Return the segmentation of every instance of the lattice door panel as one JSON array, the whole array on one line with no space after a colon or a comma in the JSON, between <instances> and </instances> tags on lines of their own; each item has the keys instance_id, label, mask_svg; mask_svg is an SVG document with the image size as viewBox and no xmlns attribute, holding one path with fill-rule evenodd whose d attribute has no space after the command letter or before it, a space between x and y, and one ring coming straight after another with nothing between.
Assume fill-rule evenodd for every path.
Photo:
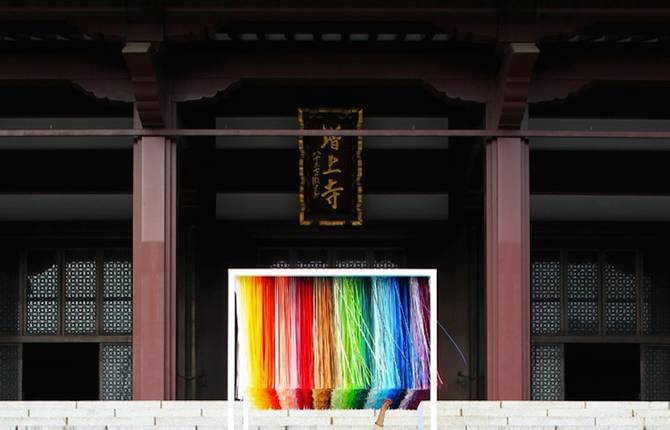
<instances>
[{"instance_id":1,"label":"lattice door panel","mask_svg":"<svg viewBox=\"0 0 670 430\"><path fill-rule=\"evenodd\" d=\"M104 255L103 266L103 322L102 322L104 334L130 334L132 330L132 266L130 252L118 251L116 252L106 251Z\"/></svg>"},{"instance_id":2,"label":"lattice door panel","mask_svg":"<svg viewBox=\"0 0 670 430\"><path fill-rule=\"evenodd\" d=\"M561 334L561 262L559 253L544 252L544 253L534 253L531 264L531 280L532 302L531 325L533 334Z\"/></svg>"},{"instance_id":3,"label":"lattice door panel","mask_svg":"<svg viewBox=\"0 0 670 430\"><path fill-rule=\"evenodd\" d=\"M532 368L531 369L531 394L532 400L562 400L564 395L563 378L563 346L559 344L536 344L532 346L531 355Z\"/></svg>"},{"instance_id":4,"label":"lattice door panel","mask_svg":"<svg viewBox=\"0 0 670 430\"><path fill-rule=\"evenodd\" d=\"M642 330L643 334L648 335L670 335L670 267L668 263L669 260L666 252L648 252L643 253L643 273L641 297L641 308Z\"/></svg>"},{"instance_id":5,"label":"lattice door panel","mask_svg":"<svg viewBox=\"0 0 670 430\"><path fill-rule=\"evenodd\" d=\"M100 372L101 384L100 400L132 400L132 349L131 345L123 344L101 344L101 368Z\"/></svg>"},{"instance_id":6,"label":"lattice door panel","mask_svg":"<svg viewBox=\"0 0 670 430\"><path fill-rule=\"evenodd\" d=\"M0 400L18 400L20 397L20 363L20 345L0 345Z\"/></svg>"},{"instance_id":7,"label":"lattice door panel","mask_svg":"<svg viewBox=\"0 0 670 430\"><path fill-rule=\"evenodd\" d=\"M335 264L335 268L365 268L368 266L368 262L366 250L362 249L336 249Z\"/></svg>"},{"instance_id":8,"label":"lattice door panel","mask_svg":"<svg viewBox=\"0 0 670 430\"><path fill-rule=\"evenodd\" d=\"M0 335L18 335L20 330L19 305L19 279L18 270L19 266L18 255L15 253L2 253L0 256Z\"/></svg>"},{"instance_id":9,"label":"lattice door panel","mask_svg":"<svg viewBox=\"0 0 670 430\"><path fill-rule=\"evenodd\" d=\"M402 250L396 249L375 249L373 252L373 261L372 268L395 268L404 267L404 254Z\"/></svg>"},{"instance_id":10,"label":"lattice door panel","mask_svg":"<svg viewBox=\"0 0 670 430\"><path fill-rule=\"evenodd\" d=\"M599 305L600 298L599 287L599 262L597 253L583 252L568 253L567 274L567 304L568 334L581 335L594 335L599 333L600 310Z\"/></svg>"},{"instance_id":11,"label":"lattice door panel","mask_svg":"<svg viewBox=\"0 0 670 430\"><path fill-rule=\"evenodd\" d=\"M262 248L259 253L259 266L274 268L325 268L329 267L340 268L395 268L404 267L404 250L393 248L352 248L336 247L334 248Z\"/></svg>"},{"instance_id":12,"label":"lattice door panel","mask_svg":"<svg viewBox=\"0 0 670 430\"><path fill-rule=\"evenodd\" d=\"M60 325L60 270L57 252L46 251L42 252L38 251L28 254L27 266L26 317L26 333L39 335L58 334Z\"/></svg>"},{"instance_id":13,"label":"lattice door panel","mask_svg":"<svg viewBox=\"0 0 670 430\"><path fill-rule=\"evenodd\" d=\"M670 346L664 345L650 345L643 347L642 352L643 386L644 400L650 401L661 400L670 400Z\"/></svg>"},{"instance_id":14,"label":"lattice door panel","mask_svg":"<svg viewBox=\"0 0 670 430\"><path fill-rule=\"evenodd\" d=\"M620 335L637 334L637 283L636 254L632 252L607 252L605 256L605 262L603 267L605 296L605 330L607 334Z\"/></svg>"},{"instance_id":15,"label":"lattice door panel","mask_svg":"<svg viewBox=\"0 0 670 430\"><path fill-rule=\"evenodd\" d=\"M325 249L300 249L296 251L296 256L295 267L300 268L326 268L329 266L329 262L328 251Z\"/></svg>"},{"instance_id":16,"label":"lattice door panel","mask_svg":"<svg viewBox=\"0 0 670 430\"><path fill-rule=\"evenodd\" d=\"M97 327L97 290L98 286L96 253L91 251L67 252L64 258L65 292L65 322L64 326L66 334L95 334Z\"/></svg>"},{"instance_id":17,"label":"lattice door panel","mask_svg":"<svg viewBox=\"0 0 670 430\"><path fill-rule=\"evenodd\" d=\"M280 248L278 249L264 249L260 251L260 267L279 268L291 268L291 262L290 249Z\"/></svg>"}]
</instances>

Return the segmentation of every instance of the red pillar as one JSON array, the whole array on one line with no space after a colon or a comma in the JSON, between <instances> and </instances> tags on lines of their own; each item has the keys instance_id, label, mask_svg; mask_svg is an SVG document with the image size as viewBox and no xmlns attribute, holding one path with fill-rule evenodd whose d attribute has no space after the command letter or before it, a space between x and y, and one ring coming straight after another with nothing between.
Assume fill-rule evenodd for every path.
<instances>
[{"instance_id":1,"label":"red pillar","mask_svg":"<svg viewBox=\"0 0 670 430\"><path fill-rule=\"evenodd\" d=\"M133 212L133 349L132 353L133 365L132 383L134 400L174 399L175 395L175 322L176 228L176 144L168 139L160 137L143 137L134 144Z\"/></svg>"},{"instance_id":2,"label":"red pillar","mask_svg":"<svg viewBox=\"0 0 670 430\"><path fill-rule=\"evenodd\" d=\"M487 327L487 399L492 400L524 400L530 398L530 325L529 238L529 185L528 168L529 150L526 142L518 138L500 138L487 143L486 151L486 305Z\"/></svg>"}]
</instances>

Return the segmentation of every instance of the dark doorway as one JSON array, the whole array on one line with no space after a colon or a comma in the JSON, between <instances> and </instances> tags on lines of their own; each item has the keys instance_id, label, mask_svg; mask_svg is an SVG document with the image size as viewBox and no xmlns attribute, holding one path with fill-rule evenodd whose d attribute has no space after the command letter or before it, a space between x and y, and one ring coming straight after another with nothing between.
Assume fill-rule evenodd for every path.
<instances>
[{"instance_id":1,"label":"dark doorway","mask_svg":"<svg viewBox=\"0 0 670 430\"><path fill-rule=\"evenodd\" d=\"M23 344L23 400L99 400L99 360L98 355L99 345L94 343L71 343L67 344Z\"/></svg>"},{"instance_id":2,"label":"dark doorway","mask_svg":"<svg viewBox=\"0 0 670 430\"><path fill-rule=\"evenodd\" d=\"M640 400L640 349L638 344L565 344L565 400Z\"/></svg>"}]
</instances>

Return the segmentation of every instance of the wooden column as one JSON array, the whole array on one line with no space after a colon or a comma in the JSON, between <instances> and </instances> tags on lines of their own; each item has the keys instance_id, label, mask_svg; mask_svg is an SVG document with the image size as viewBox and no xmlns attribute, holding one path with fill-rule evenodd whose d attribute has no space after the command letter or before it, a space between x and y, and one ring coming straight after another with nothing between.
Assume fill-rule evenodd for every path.
<instances>
[{"instance_id":1,"label":"wooden column","mask_svg":"<svg viewBox=\"0 0 670 430\"><path fill-rule=\"evenodd\" d=\"M498 138L486 143L486 260L487 399L492 400L530 400L530 277L529 150L527 142L519 138ZM508 42L501 46L502 59L497 82L487 107L487 128L523 129L528 106L528 92L534 66L540 52L535 43L519 42Z\"/></svg>"},{"instance_id":2,"label":"wooden column","mask_svg":"<svg viewBox=\"0 0 670 430\"><path fill-rule=\"evenodd\" d=\"M176 219L176 144L169 139L158 137L143 137L134 144L133 212L133 372L133 400L175 399L175 338Z\"/></svg>"},{"instance_id":3,"label":"wooden column","mask_svg":"<svg viewBox=\"0 0 670 430\"><path fill-rule=\"evenodd\" d=\"M525 400L530 398L530 329L529 234L529 150L526 142L518 138L500 138L487 143L486 151L486 305L487 327L487 399L492 400Z\"/></svg>"},{"instance_id":4,"label":"wooden column","mask_svg":"<svg viewBox=\"0 0 670 430\"><path fill-rule=\"evenodd\" d=\"M176 395L176 166L176 143L165 137L142 137L134 145L133 216L133 400L175 399ZM139 128L156 128L174 126L176 109L165 84L161 78L160 55L161 25L135 25L130 29L134 32L146 37L146 41L130 41L121 49L131 80L134 96L135 126Z\"/></svg>"}]
</instances>

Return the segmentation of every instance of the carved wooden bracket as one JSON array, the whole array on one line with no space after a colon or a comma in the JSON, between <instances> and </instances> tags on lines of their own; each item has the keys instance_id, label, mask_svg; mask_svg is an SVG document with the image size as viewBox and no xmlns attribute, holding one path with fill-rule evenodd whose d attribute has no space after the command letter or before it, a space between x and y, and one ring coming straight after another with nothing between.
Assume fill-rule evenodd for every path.
<instances>
[{"instance_id":1,"label":"carved wooden bracket","mask_svg":"<svg viewBox=\"0 0 670 430\"><path fill-rule=\"evenodd\" d=\"M493 129L497 128L516 129L520 128L528 105L528 97L530 80L533 69L540 52L535 43L509 43L506 47L497 85L494 91L492 99L489 104L487 123L487 128Z\"/></svg>"},{"instance_id":2,"label":"carved wooden bracket","mask_svg":"<svg viewBox=\"0 0 670 430\"><path fill-rule=\"evenodd\" d=\"M134 93L137 113L141 122L142 127L161 127L165 126L166 122L163 99L161 89L161 81L157 64L156 63L156 44L148 42L128 42L125 46L122 51L127 66L131 76L132 87Z\"/></svg>"}]
</instances>

